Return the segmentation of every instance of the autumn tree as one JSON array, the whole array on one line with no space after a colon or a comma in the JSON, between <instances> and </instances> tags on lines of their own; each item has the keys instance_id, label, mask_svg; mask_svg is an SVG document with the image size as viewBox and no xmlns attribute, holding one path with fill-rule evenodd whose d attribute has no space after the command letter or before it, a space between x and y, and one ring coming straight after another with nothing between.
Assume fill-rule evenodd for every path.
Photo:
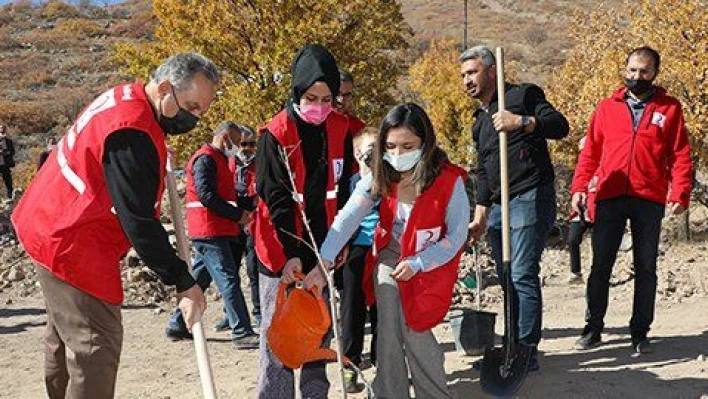
<instances>
[{"instance_id":1,"label":"autumn tree","mask_svg":"<svg viewBox=\"0 0 708 399\"><path fill-rule=\"evenodd\" d=\"M158 22L153 41L136 45L130 44L116 47L115 57L123 66L125 72L139 79L147 80L151 71L166 57L179 51L198 51L213 60L222 70L221 95L199 126L202 134L222 120L227 119L256 126L260 126L282 108L289 95L290 81L290 64L298 48L307 43L319 43L327 47L336 57L339 67L351 71L357 82L357 94L352 102L359 116L375 126L394 101L391 93L401 72L399 52L407 46L406 40L411 34L411 29L404 20L398 3L386 0L309 0L293 1L271 0L201 0L186 2L178 0L159 0L154 2L154 12ZM194 150L203 138L198 135L183 135L173 139L172 143L183 158Z\"/></svg>"},{"instance_id":2,"label":"autumn tree","mask_svg":"<svg viewBox=\"0 0 708 399\"><path fill-rule=\"evenodd\" d=\"M570 37L576 43L562 68L550 78L549 98L568 119L572 128L569 139L554 145L553 151L555 156L570 165L574 165L577 157L577 142L585 134L591 115L599 101L621 86L627 55L632 48L647 45L657 49L662 56L662 65L656 82L681 101L694 153L699 157L699 168L705 169L708 164L708 153L705 146L708 122L708 36L708 14L705 10L708 3L704 0L687 0L679 2L668 0L643 0L635 4L630 5L619 14L616 10L602 9L588 13L578 14L570 25Z\"/></svg>"},{"instance_id":3,"label":"autumn tree","mask_svg":"<svg viewBox=\"0 0 708 399\"><path fill-rule=\"evenodd\" d=\"M471 127L474 121L473 115L480 103L470 98L464 88L460 72L459 58L460 54L459 45L451 40L432 41L429 48L409 69L410 86L417 99L425 108L434 126L439 143L454 162L465 165L470 165L476 163L476 159L473 149ZM518 64L511 59L505 66L507 81L514 82L517 76Z\"/></svg>"}]
</instances>

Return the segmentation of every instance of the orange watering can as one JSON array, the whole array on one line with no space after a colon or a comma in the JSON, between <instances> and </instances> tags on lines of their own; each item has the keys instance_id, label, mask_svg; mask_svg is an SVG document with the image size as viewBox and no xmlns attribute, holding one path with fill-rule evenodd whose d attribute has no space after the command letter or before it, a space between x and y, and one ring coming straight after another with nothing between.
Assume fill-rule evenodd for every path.
<instances>
[{"instance_id":1,"label":"orange watering can","mask_svg":"<svg viewBox=\"0 0 708 399\"><path fill-rule=\"evenodd\" d=\"M288 368L297 369L310 362L325 360L330 361L336 361L337 356L334 350L322 347L323 340L331 325L331 319L325 299L316 287L306 290L302 282L305 276L300 273L295 275L298 280L291 289L285 284L280 284L277 298L275 311L269 328L266 334L269 346L273 354Z\"/></svg>"}]
</instances>

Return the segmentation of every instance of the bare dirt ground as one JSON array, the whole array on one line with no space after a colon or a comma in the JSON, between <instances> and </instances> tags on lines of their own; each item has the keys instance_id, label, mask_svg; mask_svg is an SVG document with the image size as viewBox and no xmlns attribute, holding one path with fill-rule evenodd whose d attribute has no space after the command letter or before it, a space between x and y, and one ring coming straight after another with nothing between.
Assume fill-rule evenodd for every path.
<instances>
[{"instance_id":1,"label":"bare dirt ground","mask_svg":"<svg viewBox=\"0 0 708 399\"><path fill-rule=\"evenodd\" d=\"M708 393L708 318L706 314L708 298L705 294L695 294L683 299L670 298L658 300L655 324L651 333L655 352L635 358L630 350L627 326L631 311L631 283L612 287L604 345L587 352L576 352L571 348L583 325L584 299L584 285L566 286L564 273L548 273L549 268L562 267L567 256L562 250L548 250L544 260L544 339L541 344L541 370L530 374L518 396L522 398L700 398ZM162 333L171 309L168 305L128 305L123 308L125 336L117 387L117 398L200 398L200 387L192 342L169 342ZM45 396L42 375L43 360L42 337L46 318L41 293L20 297L7 290L0 294L0 360L3 370L0 374L1 398L40 398ZM220 316L221 304L212 301L205 320L210 354L219 396L223 398L254 398L258 366L257 350L236 350L226 333L213 332L212 327ZM434 330L446 353L446 369L451 390L460 398L483 397L479 384L479 373L470 366L478 358L464 356L455 352L451 328L444 322ZM328 369L333 385L330 397L338 397L339 384L336 378L336 367L332 365ZM502 321L497 319L497 334L503 334ZM501 310L499 302L490 305L490 309ZM663 262L660 267L671 268L670 262ZM374 371L370 369L365 372L370 379Z\"/></svg>"}]
</instances>

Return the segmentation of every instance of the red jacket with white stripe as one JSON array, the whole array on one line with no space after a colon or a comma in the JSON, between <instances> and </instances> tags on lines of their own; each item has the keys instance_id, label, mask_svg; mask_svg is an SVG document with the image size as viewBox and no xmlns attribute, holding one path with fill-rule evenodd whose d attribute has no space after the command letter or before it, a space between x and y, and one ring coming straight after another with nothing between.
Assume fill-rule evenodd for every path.
<instances>
[{"instance_id":1,"label":"red jacket with white stripe","mask_svg":"<svg viewBox=\"0 0 708 399\"><path fill-rule=\"evenodd\" d=\"M193 171L194 163L199 156L208 156L213 159L216 165L216 195L236 206L236 191L234 185L234 176L229 167L229 162L226 155L207 144L204 144L192 157L189 161L186 168L186 180L187 186L185 195L188 236L193 239L198 238L233 237L240 234L240 225L235 221L219 215L205 207L200 201L196 190Z\"/></svg>"},{"instance_id":2,"label":"red jacket with white stripe","mask_svg":"<svg viewBox=\"0 0 708 399\"><path fill-rule=\"evenodd\" d=\"M633 127L632 116L625 99L625 88L619 89L610 97L600 103L591 119L584 148L580 155L570 192L587 192L588 184L593 177L597 175L596 202L626 195L645 199L658 203L675 202L687 207L689 203L692 184L692 167L688 137L680 104L678 100L668 95L663 88L657 87L656 92L648 103L635 133Z\"/></svg>"},{"instance_id":3,"label":"red jacket with white stripe","mask_svg":"<svg viewBox=\"0 0 708 399\"><path fill-rule=\"evenodd\" d=\"M12 220L19 239L28 255L36 262L47 269L57 277L84 292L112 304L119 305L123 299L119 262L131 246L112 207L112 202L105 183L102 162L106 137L121 129L134 129L147 133L157 150L159 161L159 186L155 200L155 217L159 218L160 204L164 188L167 155L164 132L158 124L142 84L127 84L118 86L102 94L84 109L68 132L57 145L56 149L33 179L12 215Z\"/></svg>"}]
</instances>

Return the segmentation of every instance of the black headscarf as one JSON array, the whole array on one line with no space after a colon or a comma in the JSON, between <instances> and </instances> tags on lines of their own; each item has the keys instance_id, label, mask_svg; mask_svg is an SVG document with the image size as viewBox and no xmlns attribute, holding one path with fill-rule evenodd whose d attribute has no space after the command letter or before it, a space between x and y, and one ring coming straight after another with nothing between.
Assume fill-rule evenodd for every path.
<instances>
[{"instance_id":1,"label":"black headscarf","mask_svg":"<svg viewBox=\"0 0 708 399\"><path fill-rule=\"evenodd\" d=\"M307 90L311 86L316 82L320 81L325 83L331 91L333 97L339 93L340 81L339 71L334 57L326 48L318 44L307 44L298 51L291 65L292 83L292 98L296 104L300 102L300 98Z\"/></svg>"}]
</instances>

